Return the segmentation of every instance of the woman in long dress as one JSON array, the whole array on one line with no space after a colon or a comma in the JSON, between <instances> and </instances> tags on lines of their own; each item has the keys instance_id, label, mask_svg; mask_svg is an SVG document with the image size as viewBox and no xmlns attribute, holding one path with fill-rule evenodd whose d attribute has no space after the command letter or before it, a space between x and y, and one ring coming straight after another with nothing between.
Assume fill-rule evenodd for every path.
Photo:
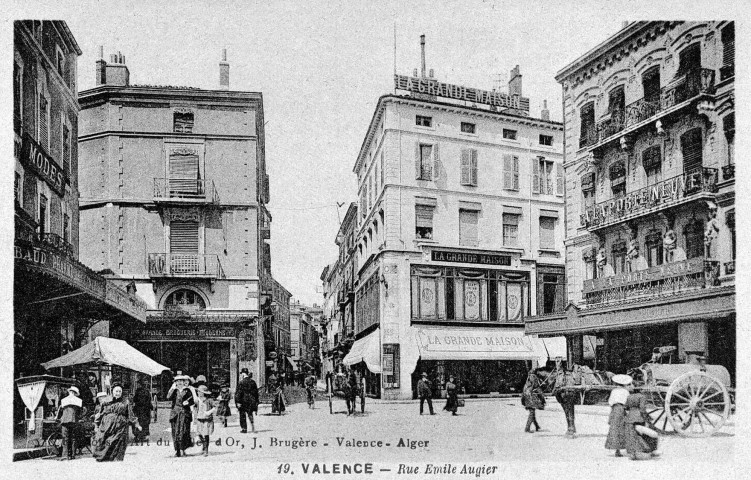
<instances>
[{"instance_id":1,"label":"woman in long dress","mask_svg":"<svg viewBox=\"0 0 751 480\"><path fill-rule=\"evenodd\" d=\"M185 456L185 450L193 446L190 428L192 420L192 408L197 402L197 396L194 389L189 384L190 378L186 375L179 375L175 377L175 381L168 392L167 399L172 401L172 407L170 415L170 421L173 440L173 444L177 457Z\"/></svg>"},{"instance_id":2,"label":"woman in long dress","mask_svg":"<svg viewBox=\"0 0 751 480\"><path fill-rule=\"evenodd\" d=\"M625 428L625 404L630 392L626 387L632 383L632 377L628 375L615 375L612 379L613 383L621 386L612 390L608 402L611 407L611 410L608 422L609 426L609 430L605 444L605 448L611 450L615 450L615 456L618 457L624 456L619 451L626 448Z\"/></svg>"},{"instance_id":3,"label":"woman in long dress","mask_svg":"<svg viewBox=\"0 0 751 480\"><path fill-rule=\"evenodd\" d=\"M278 415L282 415L286 409L284 394L283 379L279 378L276 385L273 402L272 403L272 413L277 413Z\"/></svg>"},{"instance_id":4,"label":"woman in long dress","mask_svg":"<svg viewBox=\"0 0 751 480\"><path fill-rule=\"evenodd\" d=\"M138 422L142 429L136 436L137 441L148 439L150 432L149 426L151 421L152 401L148 386L140 385L136 390L133 400L134 408L134 412L138 419Z\"/></svg>"},{"instance_id":5,"label":"woman in long dress","mask_svg":"<svg viewBox=\"0 0 751 480\"><path fill-rule=\"evenodd\" d=\"M98 461L123 461L128 442L128 428L132 426L137 430L142 430L134 413L132 403L127 399L123 397L123 390L120 384L114 383L112 390L112 398L103 402L95 420L99 426L95 433L93 444L93 456Z\"/></svg>"},{"instance_id":6,"label":"woman in long dress","mask_svg":"<svg viewBox=\"0 0 751 480\"><path fill-rule=\"evenodd\" d=\"M457 415L458 401L457 387L454 381L454 377L450 376L448 381L446 384L447 401L444 410L452 412L452 415Z\"/></svg>"},{"instance_id":7,"label":"woman in long dress","mask_svg":"<svg viewBox=\"0 0 751 480\"><path fill-rule=\"evenodd\" d=\"M624 406L626 411L625 418L625 443L627 452L632 460L645 460L657 455L655 451L657 448L657 438L653 438L638 431L637 427L647 427L654 430L651 420L646 409L646 397L641 393L632 393L627 398ZM630 385L628 390L633 391Z\"/></svg>"}]
</instances>

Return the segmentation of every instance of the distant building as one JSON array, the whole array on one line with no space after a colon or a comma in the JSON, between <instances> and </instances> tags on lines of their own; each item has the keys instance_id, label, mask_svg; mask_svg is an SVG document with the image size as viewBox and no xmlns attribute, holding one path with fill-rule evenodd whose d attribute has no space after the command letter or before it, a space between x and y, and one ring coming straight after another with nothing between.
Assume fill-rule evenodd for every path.
<instances>
[{"instance_id":1,"label":"distant building","mask_svg":"<svg viewBox=\"0 0 751 480\"><path fill-rule=\"evenodd\" d=\"M320 348L318 327L323 310L318 305L308 306L297 301L290 304L290 310L291 360L294 366L295 377L299 382L304 377L312 374L319 378L321 371Z\"/></svg>"},{"instance_id":2,"label":"distant building","mask_svg":"<svg viewBox=\"0 0 751 480\"><path fill-rule=\"evenodd\" d=\"M467 393L520 392L530 365L549 360L541 340L524 336L524 319L539 312L560 311L565 305L563 205L562 124L550 121L546 110L539 119L528 116L529 100L522 95L519 67L513 69L508 95L441 83L424 73L419 77L395 76L395 88L408 94L383 96L379 100L354 167L358 180L359 205L355 230L356 276L354 342L343 362L362 371L369 391L388 399L413 398L420 373L429 373L439 395L449 375L456 376ZM549 342L558 348L556 355L564 355L560 342Z\"/></svg>"},{"instance_id":3,"label":"distant building","mask_svg":"<svg viewBox=\"0 0 751 480\"><path fill-rule=\"evenodd\" d=\"M569 309L563 314L528 319L526 332L543 335L566 335L570 348L570 360L621 374L649 360L655 347L674 346L673 362L691 361L697 354L707 356L708 363L726 366L734 379L736 354L735 265L736 246L735 211L734 21L692 22L633 22L561 70L556 77L563 89L566 141L566 254Z\"/></svg>"},{"instance_id":4,"label":"distant building","mask_svg":"<svg viewBox=\"0 0 751 480\"><path fill-rule=\"evenodd\" d=\"M265 344L258 322L260 306L266 304L272 290L262 285L262 279L270 276L269 232L271 217L266 207L269 200L269 184L264 153L264 117L262 93L229 91L229 66L225 55L219 65L221 83L216 91L178 86L132 85L126 59L119 53L106 60L100 47L100 57L95 63L96 87L80 93L81 125L79 136L81 167L81 257L96 269L109 269L112 278L123 284L132 282L149 307L147 322L142 328L117 330L117 335L134 343L142 351L174 371L162 375L157 384L161 397L167 393L175 371L207 376L209 383L224 384L234 390L240 369L248 367L259 384L265 383L265 360L274 346Z\"/></svg>"}]
</instances>

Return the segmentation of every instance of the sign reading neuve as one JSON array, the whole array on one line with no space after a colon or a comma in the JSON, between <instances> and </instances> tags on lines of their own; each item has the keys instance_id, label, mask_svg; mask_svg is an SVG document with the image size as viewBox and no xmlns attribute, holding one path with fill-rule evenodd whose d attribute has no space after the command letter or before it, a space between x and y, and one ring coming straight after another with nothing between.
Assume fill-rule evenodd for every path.
<instances>
[{"instance_id":1,"label":"sign reading neuve","mask_svg":"<svg viewBox=\"0 0 751 480\"><path fill-rule=\"evenodd\" d=\"M511 257L507 255L476 253L456 252L440 250L433 250L431 253L431 259L434 261L458 263L469 263L486 265L509 266L511 265Z\"/></svg>"}]
</instances>

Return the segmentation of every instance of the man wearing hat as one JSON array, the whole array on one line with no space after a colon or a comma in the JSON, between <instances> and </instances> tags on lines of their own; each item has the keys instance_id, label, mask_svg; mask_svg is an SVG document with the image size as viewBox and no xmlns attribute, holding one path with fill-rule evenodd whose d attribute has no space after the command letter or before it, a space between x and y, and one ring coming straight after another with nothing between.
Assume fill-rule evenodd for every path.
<instances>
[{"instance_id":1,"label":"man wearing hat","mask_svg":"<svg viewBox=\"0 0 751 480\"><path fill-rule=\"evenodd\" d=\"M246 415L250 420L252 432L255 432L253 413L258 411L259 395L257 384L253 379L247 368L242 368L240 374L241 379L238 384L234 397L240 420L241 433L247 433L247 424Z\"/></svg>"},{"instance_id":2,"label":"man wearing hat","mask_svg":"<svg viewBox=\"0 0 751 480\"><path fill-rule=\"evenodd\" d=\"M422 378L418 382L417 386L417 390L418 396L420 400L420 415L424 414L423 413L423 409L425 401L427 401L430 413L430 415L435 415L433 408L432 401L432 390L430 381L428 380L428 376L426 372L422 372Z\"/></svg>"},{"instance_id":3,"label":"man wearing hat","mask_svg":"<svg viewBox=\"0 0 751 480\"><path fill-rule=\"evenodd\" d=\"M62 428L62 453L61 460L71 460L75 458L75 453L76 447L75 443L76 427L79 421L82 405L79 389L75 386L71 386L68 390L69 394L61 402L57 414L57 419L61 422Z\"/></svg>"}]
</instances>

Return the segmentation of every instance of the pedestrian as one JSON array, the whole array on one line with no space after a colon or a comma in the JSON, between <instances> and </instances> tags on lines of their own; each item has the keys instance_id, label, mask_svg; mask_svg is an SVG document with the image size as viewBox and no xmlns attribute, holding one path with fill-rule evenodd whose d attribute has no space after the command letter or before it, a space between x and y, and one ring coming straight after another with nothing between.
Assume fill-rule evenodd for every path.
<instances>
[{"instance_id":1,"label":"pedestrian","mask_svg":"<svg viewBox=\"0 0 751 480\"><path fill-rule=\"evenodd\" d=\"M197 428L196 428L202 448L203 456L208 456L210 437L213 433L214 429L214 423L213 416L217 410L216 402L210 396L210 391L205 384L196 389L198 399L196 413Z\"/></svg>"},{"instance_id":2,"label":"pedestrian","mask_svg":"<svg viewBox=\"0 0 751 480\"><path fill-rule=\"evenodd\" d=\"M454 376L449 376L449 380L446 384L446 389L447 399L445 407L444 405L444 410L449 411L455 416L458 408L458 397L457 386L454 382Z\"/></svg>"},{"instance_id":3,"label":"pedestrian","mask_svg":"<svg viewBox=\"0 0 751 480\"><path fill-rule=\"evenodd\" d=\"M197 390L202 385L206 385L207 383L206 377L203 375L198 375L195 380L195 381L192 386Z\"/></svg>"},{"instance_id":4,"label":"pedestrian","mask_svg":"<svg viewBox=\"0 0 751 480\"><path fill-rule=\"evenodd\" d=\"M188 375L179 374L174 378L174 382L167 393L167 399L172 401L172 406L170 414L170 420L173 440L173 444L177 458L186 455L186 450L193 446L190 428L192 420L192 408L197 402L197 395L194 388L189 385L190 379Z\"/></svg>"},{"instance_id":5,"label":"pedestrian","mask_svg":"<svg viewBox=\"0 0 751 480\"><path fill-rule=\"evenodd\" d=\"M426 372L422 372L422 378L418 381L417 388L418 397L420 398L420 416L423 412L424 403L427 401L428 407L429 407L430 415L435 415L433 408L432 401L432 390L430 381L428 380L428 376Z\"/></svg>"},{"instance_id":6,"label":"pedestrian","mask_svg":"<svg viewBox=\"0 0 751 480\"><path fill-rule=\"evenodd\" d=\"M611 450L615 450L615 457L622 457L620 450L626 449L625 426L625 407L626 401L630 393L626 386L632 384L632 376L622 374L620 375L614 375L611 380L619 387L612 390L608 400L611 410L608 422L609 426L609 430L605 444L605 448Z\"/></svg>"},{"instance_id":7,"label":"pedestrian","mask_svg":"<svg viewBox=\"0 0 751 480\"><path fill-rule=\"evenodd\" d=\"M356 411L356 397L363 394L360 391L356 372L353 370L351 370L347 381L348 385L348 389L347 389L349 401L347 402L348 410L348 415L355 415Z\"/></svg>"},{"instance_id":8,"label":"pedestrian","mask_svg":"<svg viewBox=\"0 0 751 480\"><path fill-rule=\"evenodd\" d=\"M148 387L142 384L135 391L133 402L134 408L134 412L138 419L138 422L141 427L141 431L136 436L136 441L142 441L148 438L150 434L149 426L151 421L151 412L153 407L152 400Z\"/></svg>"},{"instance_id":9,"label":"pedestrian","mask_svg":"<svg viewBox=\"0 0 751 480\"><path fill-rule=\"evenodd\" d=\"M93 456L98 462L109 461L123 461L128 443L128 431L131 426L137 430L142 430L133 411L133 405L128 399L123 397L123 389L121 383L115 382L112 386L112 398L103 401L99 414L99 418L94 420L99 424L93 442Z\"/></svg>"},{"instance_id":10,"label":"pedestrian","mask_svg":"<svg viewBox=\"0 0 751 480\"><path fill-rule=\"evenodd\" d=\"M276 413L281 416L283 415L286 409L286 404L284 396L284 381L282 377L279 377L276 384L274 392L274 397L272 403L272 413Z\"/></svg>"},{"instance_id":11,"label":"pedestrian","mask_svg":"<svg viewBox=\"0 0 751 480\"><path fill-rule=\"evenodd\" d=\"M247 433L247 425L246 414L250 421L251 429L255 434L254 420L253 415L258 413L259 393L258 388L256 383L253 379L247 368L241 368L240 378L234 398L238 412L240 421L241 433Z\"/></svg>"},{"instance_id":12,"label":"pedestrian","mask_svg":"<svg viewBox=\"0 0 751 480\"><path fill-rule=\"evenodd\" d=\"M315 386L316 382L316 377L312 375L309 375L304 382L306 390L307 396L307 402L310 409L314 409L315 400L314 399Z\"/></svg>"},{"instance_id":13,"label":"pedestrian","mask_svg":"<svg viewBox=\"0 0 751 480\"><path fill-rule=\"evenodd\" d=\"M217 415L220 419L220 423L226 428L228 419L231 415L231 410L229 404L231 397L231 393L229 387L226 385L222 385L218 399Z\"/></svg>"},{"instance_id":14,"label":"pedestrian","mask_svg":"<svg viewBox=\"0 0 751 480\"><path fill-rule=\"evenodd\" d=\"M540 378L535 370L530 370L523 389L522 396L522 405L528 410L528 417L524 432L528 433L532 433L531 427L534 425L536 431L540 431L540 427L536 419L536 410L543 410L545 406L545 398L542 391Z\"/></svg>"},{"instance_id":15,"label":"pedestrian","mask_svg":"<svg viewBox=\"0 0 751 480\"><path fill-rule=\"evenodd\" d=\"M69 394L61 400L57 415L57 420L60 421L62 430L62 455L60 460L72 460L75 458L76 446L76 437L82 409L83 402L80 396L79 389L75 386L71 386L68 390Z\"/></svg>"},{"instance_id":16,"label":"pedestrian","mask_svg":"<svg viewBox=\"0 0 751 480\"><path fill-rule=\"evenodd\" d=\"M656 452L657 446L657 434L646 409L646 398L641 392L634 392L632 382L625 387L630 393L626 399L624 406L625 408L625 446L631 460L645 460L658 455Z\"/></svg>"}]
</instances>

